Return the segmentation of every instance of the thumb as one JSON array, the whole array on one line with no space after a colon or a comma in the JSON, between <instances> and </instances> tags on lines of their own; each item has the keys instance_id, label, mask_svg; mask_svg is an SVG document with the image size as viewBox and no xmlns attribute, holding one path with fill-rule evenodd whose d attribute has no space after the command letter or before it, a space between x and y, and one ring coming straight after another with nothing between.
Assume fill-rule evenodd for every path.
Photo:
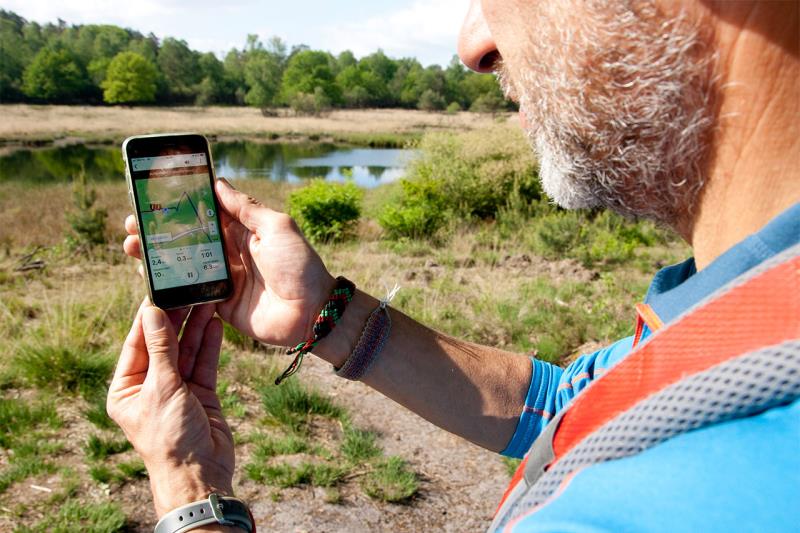
<instances>
[{"instance_id":1,"label":"thumb","mask_svg":"<svg viewBox=\"0 0 800 533\"><path fill-rule=\"evenodd\" d=\"M254 233L258 233L258 229L263 229L269 221L269 217L275 214L274 211L264 206L256 199L236 190L225 178L219 178L216 183L216 189L219 200L223 207L233 218L237 220L248 229Z\"/></svg>"},{"instance_id":2,"label":"thumb","mask_svg":"<svg viewBox=\"0 0 800 533\"><path fill-rule=\"evenodd\" d=\"M144 309L142 316L142 324L149 360L148 377L158 378L167 376L171 373L177 374L178 344L176 335L165 312L157 307L150 305Z\"/></svg>"}]
</instances>

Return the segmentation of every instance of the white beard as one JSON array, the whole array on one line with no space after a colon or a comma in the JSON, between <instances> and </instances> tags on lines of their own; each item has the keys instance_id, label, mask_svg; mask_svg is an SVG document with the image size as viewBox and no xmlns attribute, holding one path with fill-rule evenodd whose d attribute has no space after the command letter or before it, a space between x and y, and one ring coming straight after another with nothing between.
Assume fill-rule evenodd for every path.
<instances>
[{"instance_id":1,"label":"white beard","mask_svg":"<svg viewBox=\"0 0 800 533\"><path fill-rule=\"evenodd\" d=\"M711 132L716 117L713 69L715 56L695 23L690 23L686 17L668 18L659 12L652 0L641 0L625 3L609 0L543 3L541 21L534 21L535 34L530 35L523 66L502 65L498 76L507 93L516 94L530 126L528 136L539 159L539 171L543 189L555 202L566 208L608 207L626 216L645 217L673 225L691 209L704 183L704 170Z\"/></svg>"}]
</instances>

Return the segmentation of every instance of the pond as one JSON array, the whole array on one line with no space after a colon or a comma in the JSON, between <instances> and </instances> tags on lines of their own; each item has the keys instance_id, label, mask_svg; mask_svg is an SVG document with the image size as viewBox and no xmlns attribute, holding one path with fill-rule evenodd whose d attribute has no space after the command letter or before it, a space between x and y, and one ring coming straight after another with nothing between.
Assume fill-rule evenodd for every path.
<instances>
[{"instance_id":1,"label":"pond","mask_svg":"<svg viewBox=\"0 0 800 533\"><path fill-rule=\"evenodd\" d=\"M323 178L330 181L352 180L359 186L368 188L396 180L404 174L405 167L415 152L408 149L363 148L348 148L326 143L261 143L249 141L211 143L217 175L232 179L254 178L296 183L312 178ZM0 155L0 183L25 182L44 184L67 181L82 171L91 181L105 181L121 179L125 175L119 147L75 144L70 146L12 150Z\"/></svg>"}]
</instances>

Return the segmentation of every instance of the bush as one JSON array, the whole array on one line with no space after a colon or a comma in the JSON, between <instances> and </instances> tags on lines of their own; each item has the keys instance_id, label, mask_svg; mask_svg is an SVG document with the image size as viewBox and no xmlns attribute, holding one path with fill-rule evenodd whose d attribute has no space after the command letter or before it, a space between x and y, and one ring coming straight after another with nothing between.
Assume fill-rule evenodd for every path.
<instances>
[{"instance_id":1,"label":"bush","mask_svg":"<svg viewBox=\"0 0 800 533\"><path fill-rule=\"evenodd\" d=\"M506 109L507 102L499 95L494 93L486 93L488 94L483 94L476 98L470 107L470 111L481 113L496 113Z\"/></svg>"},{"instance_id":2,"label":"bush","mask_svg":"<svg viewBox=\"0 0 800 533\"><path fill-rule=\"evenodd\" d=\"M493 219L513 202L515 209L536 202L541 196L535 164L529 147L520 133L504 126L492 129L462 134L438 133L426 135L419 145L420 156L409 165L407 177L402 182L402 194L396 203L387 204L379 217L379 222L390 238L431 236L449 221L470 221L474 219Z\"/></svg>"},{"instance_id":3,"label":"bush","mask_svg":"<svg viewBox=\"0 0 800 533\"><path fill-rule=\"evenodd\" d=\"M352 181L343 184L327 182L323 180L313 180L311 184L290 194L289 199L289 213L296 221L307 238L311 241L317 243L343 239L352 231L353 227L360 217L363 192Z\"/></svg>"},{"instance_id":4,"label":"bush","mask_svg":"<svg viewBox=\"0 0 800 533\"><path fill-rule=\"evenodd\" d=\"M332 101L325 93L321 87L316 87L314 93L296 93L290 100L290 107L299 115L318 116L331 109Z\"/></svg>"},{"instance_id":5,"label":"bush","mask_svg":"<svg viewBox=\"0 0 800 533\"><path fill-rule=\"evenodd\" d=\"M73 200L74 210L66 215L71 229L67 236L67 243L73 247L87 246L91 247L106 244L106 224L107 214L106 210L95 207L97 196L95 190L89 187L86 178L85 172L81 171L75 178L73 184Z\"/></svg>"},{"instance_id":6,"label":"bush","mask_svg":"<svg viewBox=\"0 0 800 533\"><path fill-rule=\"evenodd\" d=\"M453 101L446 108L446 113L451 114L455 114L462 110L462 109L461 105L457 102Z\"/></svg>"},{"instance_id":7,"label":"bush","mask_svg":"<svg viewBox=\"0 0 800 533\"><path fill-rule=\"evenodd\" d=\"M642 246L650 246L667 238L651 222L637 222L629 221L609 211L569 211L555 210L550 213L532 220L534 241L534 248L538 254L550 258L572 257L581 261L585 266L619 264L629 261L635 257L636 249Z\"/></svg>"},{"instance_id":8,"label":"bush","mask_svg":"<svg viewBox=\"0 0 800 533\"><path fill-rule=\"evenodd\" d=\"M436 111L444 109L446 104L444 97L438 92L431 89L426 89L421 95L419 99L418 106L419 109L427 111Z\"/></svg>"},{"instance_id":9,"label":"bush","mask_svg":"<svg viewBox=\"0 0 800 533\"><path fill-rule=\"evenodd\" d=\"M404 237L419 238L432 237L442 226L448 217L446 212L448 203L444 193L442 181L427 177L421 179L401 181L402 195L399 204L388 204L379 216L379 223L390 238L400 238Z\"/></svg>"}]
</instances>

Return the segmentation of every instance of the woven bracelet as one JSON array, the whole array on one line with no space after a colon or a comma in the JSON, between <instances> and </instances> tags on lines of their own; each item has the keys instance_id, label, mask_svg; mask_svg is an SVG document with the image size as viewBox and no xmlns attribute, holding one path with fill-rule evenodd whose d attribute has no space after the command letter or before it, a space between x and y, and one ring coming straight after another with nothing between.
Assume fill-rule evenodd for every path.
<instances>
[{"instance_id":1,"label":"woven bracelet","mask_svg":"<svg viewBox=\"0 0 800 533\"><path fill-rule=\"evenodd\" d=\"M277 386L284 380L298 371L305 355L311 351L318 343L332 331L341 318L348 304L354 296L356 287L352 282L343 277L339 276L332 292L326 304L315 321L313 328L313 337L287 350L286 355L295 355L294 359L284 372L276 378L275 383Z\"/></svg>"},{"instance_id":2,"label":"woven bracelet","mask_svg":"<svg viewBox=\"0 0 800 533\"><path fill-rule=\"evenodd\" d=\"M391 328L391 318L389 314L388 303L394 296L399 288L396 286L390 293L370 315L366 322L364 329L354 349L342 366L334 369L337 376L351 380L358 381L365 375L388 340Z\"/></svg>"}]
</instances>

